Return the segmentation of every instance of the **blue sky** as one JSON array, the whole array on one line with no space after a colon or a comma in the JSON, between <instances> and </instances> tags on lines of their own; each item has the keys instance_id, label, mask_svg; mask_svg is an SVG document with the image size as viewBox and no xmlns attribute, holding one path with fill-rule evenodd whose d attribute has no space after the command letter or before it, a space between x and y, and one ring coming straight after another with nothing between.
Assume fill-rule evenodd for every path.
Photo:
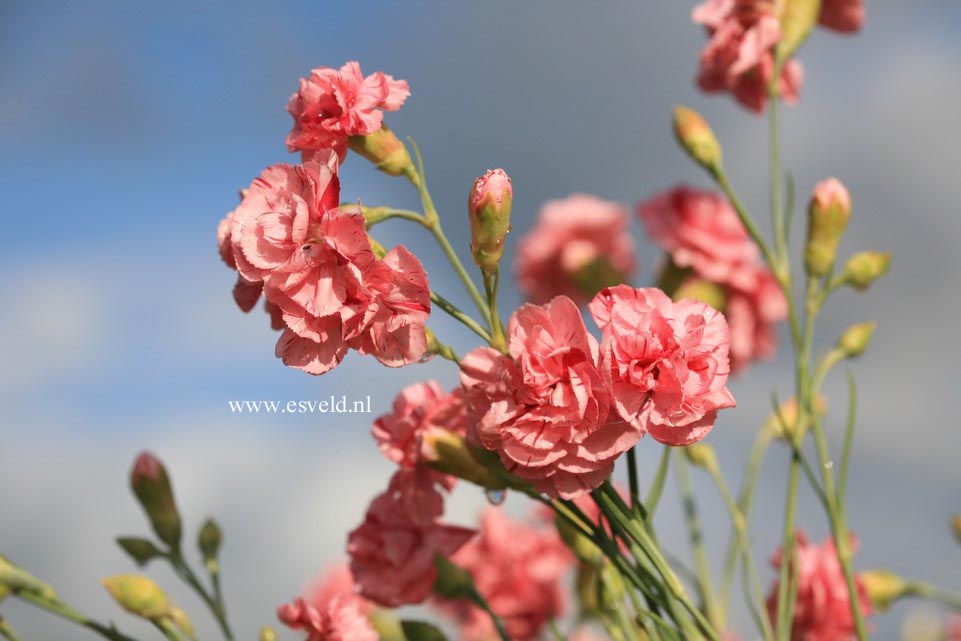
<instances>
[{"instance_id":1,"label":"blue sky","mask_svg":"<svg viewBox=\"0 0 961 641\"><path fill-rule=\"evenodd\" d=\"M270 163L292 160L282 144L290 123L285 100L308 69L352 59L410 81L413 97L388 122L398 133L415 136L425 153L432 190L454 243L466 247L464 204L471 181L489 167L504 166L515 181L515 233L529 229L541 201L582 191L630 204L678 181L705 183L674 148L667 125L670 108L679 101L700 108L719 131L735 182L762 219L765 200L764 123L724 99L698 95L692 81L702 34L688 19L690 3L536 1L376 3L227 3L35 2L7 0L0 9L0 184L3 196L0 260L0 538L9 553L54 577L84 606L109 613L109 602L85 591L106 567L126 568L108 541L118 527L138 528L138 517L124 495L123 474L137 448L160 450L184 481L183 500L199 511L221 511L235 536L228 552L245 589L234 588L243 623L252 629L340 548L340 536L360 518L366 498L382 486L388 472L369 442L366 417L237 418L227 414L227 398L299 399L365 391L380 412L402 385L431 375L453 385L454 369L443 362L393 372L354 355L332 375L314 379L279 365L265 318L238 313L229 296L233 278L215 254L215 223L235 204L236 192ZM869 294L832 305L823 325L823 348L848 324L873 317L881 322L876 345L857 369L862 385L862 429L853 486L864 564L889 563L909 535L918 542L916 555L899 567L927 578L951 580L942 558L955 552L942 524L949 511L961 511L958 435L954 424L961 303L956 295L961 233L956 184L961 158L955 109L961 98L961 6L949 0L909 3L875 0L864 34L850 39L819 32L801 54L808 72L800 106L784 111L785 160L802 194L825 175L836 174L851 187L857 211L843 250L895 249L892 277ZM766 409L771 386L789 387L788 361L782 357L734 384L741 405L710 437L732 474ZM351 158L343 169L343 198L415 207L412 190ZM466 304L439 255L420 231L392 223L377 234L384 243L405 243L421 256L437 289ZM780 515L781 452L764 477L771 489L759 512L762 522ZM74 531L78 557L53 533L70 514L107 508ZM15 609L20 631L57 639L65 629ZM472 336L442 318L435 327L464 351ZM641 282L648 282L658 252L640 239ZM807 500L801 512L817 535L825 530L815 505ZM339 474L350 474L355 494L331 496ZM468 522L480 497L469 495L453 513ZM772 550L776 536L758 526L759 546ZM677 512L666 510L664 531L677 536ZM654 446L641 450L641 460L653 466ZM507 291L504 309L520 303L516 292ZM252 561L248 556L261 545L271 551Z\"/></svg>"}]
</instances>

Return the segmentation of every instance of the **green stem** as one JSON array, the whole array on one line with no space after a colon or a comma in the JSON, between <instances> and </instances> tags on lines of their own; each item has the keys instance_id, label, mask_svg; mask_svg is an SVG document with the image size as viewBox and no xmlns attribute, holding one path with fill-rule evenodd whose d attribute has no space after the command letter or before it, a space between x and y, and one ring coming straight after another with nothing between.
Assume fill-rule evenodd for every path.
<instances>
[{"instance_id":1,"label":"green stem","mask_svg":"<svg viewBox=\"0 0 961 641\"><path fill-rule=\"evenodd\" d=\"M667 446L663 446L659 465L652 483L648 490L644 505L649 518L653 518L660 500L662 494L671 457L671 448Z\"/></svg>"},{"instance_id":2,"label":"green stem","mask_svg":"<svg viewBox=\"0 0 961 641\"><path fill-rule=\"evenodd\" d=\"M551 618L548 622L548 627L554 640L557 641L567 641L566 637L560 630L555 620Z\"/></svg>"},{"instance_id":3,"label":"green stem","mask_svg":"<svg viewBox=\"0 0 961 641\"><path fill-rule=\"evenodd\" d=\"M8 641L21 641L20 638L2 616L0 616L0 637L2 637Z\"/></svg>"},{"instance_id":4,"label":"green stem","mask_svg":"<svg viewBox=\"0 0 961 641\"><path fill-rule=\"evenodd\" d=\"M431 301L444 311L470 329L479 336L486 342L490 343L491 339L490 333L475 320L458 308L452 303L438 293L431 291L430 295Z\"/></svg>"},{"instance_id":5,"label":"green stem","mask_svg":"<svg viewBox=\"0 0 961 641\"><path fill-rule=\"evenodd\" d=\"M511 641L510 637L507 632L503 622L498 615L494 613L486 599L478 592L474 588L470 596L470 600L487 614L490 618L499 636L502 641Z\"/></svg>"},{"instance_id":6,"label":"green stem","mask_svg":"<svg viewBox=\"0 0 961 641\"><path fill-rule=\"evenodd\" d=\"M957 611L961 611L961 595L948 592L937 587L923 582L912 581L907 584L907 593L914 596L938 602Z\"/></svg>"},{"instance_id":7,"label":"green stem","mask_svg":"<svg viewBox=\"0 0 961 641\"><path fill-rule=\"evenodd\" d=\"M787 271L788 253L787 240L781 193L781 174L777 94L773 93L769 102L769 133L770 155L770 189L772 226L774 231L775 249L778 264L775 273L783 273Z\"/></svg>"},{"instance_id":8,"label":"green stem","mask_svg":"<svg viewBox=\"0 0 961 641\"><path fill-rule=\"evenodd\" d=\"M721 629L723 623L715 597L711 578L710 565L703 539L703 531L700 524L689 466L688 462L682 453L678 451L675 465L692 552L693 552L698 589L700 593L703 607L708 619L715 628Z\"/></svg>"},{"instance_id":9,"label":"green stem","mask_svg":"<svg viewBox=\"0 0 961 641\"><path fill-rule=\"evenodd\" d=\"M753 219L744 207L734 190L722 168L714 175L716 181L731 203L748 233L763 255L765 260L774 272L782 286L786 277L783 270L779 267L779 263L757 226Z\"/></svg>"},{"instance_id":10,"label":"green stem","mask_svg":"<svg viewBox=\"0 0 961 641\"><path fill-rule=\"evenodd\" d=\"M498 267L491 271L483 270L482 272L486 296L490 312L490 319L491 333L490 344L493 348L506 353L507 345L503 327L497 308L497 300L500 277L500 272Z\"/></svg>"},{"instance_id":11,"label":"green stem","mask_svg":"<svg viewBox=\"0 0 961 641\"><path fill-rule=\"evenodd\" d=\"M15 596L30 603L37 607L62 618L78 624L90 630L111 641L136 641L136 639L127 636L110 626L105 625L88 618L66 604L56 600L51 600L29 592L20 592Z\"/></svg>"},{"instance_id":12,"label":"green stem","mask_svg":"<svg viewBox=\"0 0 961 641\"><path fill-rule=\"evenodd\" d=\"M459 277L485 321L490 323L491 318L488 306L460 259L448 240L441 227L440 219L427 186L423 159L420 151L413 139L409 138L417 159L417 173L408 176L411 182L418 191L424 211L423 224L435 238L450 263Z\"/></svg>"},{"instance_id":13,"label":"green stem","mask_svg":"<svg viewBox=\"0 0 961 641\"><path fill-rule=\"evenodd\" d=\"M638 509L641 505L639 494L639 485L635 450L632 446L627 452L627 461L629 481L629 488L632 512L638 513Z\"/></svg>"},{"instance_id":14,"label":"green stem","mask_svg":"<svg viewBox=\"0 0 961 641\"><path fill-rule=\"evenodd\" d=\"M226 641L233 641L233 636L228 623L225 610L222 604L209 594L178 551L172 551L169 557L172 566L175 571L194 591L206 605L217 622Z\"/></svg>"}]
</instances>

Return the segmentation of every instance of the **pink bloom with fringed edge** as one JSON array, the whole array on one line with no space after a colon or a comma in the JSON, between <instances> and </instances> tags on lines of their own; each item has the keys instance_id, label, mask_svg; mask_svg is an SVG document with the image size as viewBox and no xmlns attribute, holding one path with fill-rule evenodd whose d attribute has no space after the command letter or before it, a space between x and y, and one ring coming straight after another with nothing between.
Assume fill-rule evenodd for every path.
<instances>
[{"instance_id":1,"label":"pink bloom with fringed edge","mask_svg":"<svg viewBox=\"0 0 961 641\"><path fill-rule=\"evenodd\" d=\"M688 445L703 438L713 427L718 411L735 405L734 398L726 387L730 369L729 362L730 331L722 314L704 303L688 300L674 302L658 289L635 289L623 285L602 290L591 303L589 309L604 336L602 348L602 369L613 390L614 405L619 416L640 433L649 432L654 439L667 445Z\"/></svg>"},{"instance_id":2,"label":"pink bloom with fringed edge","mask_svg":"<svg viewBox=\"0 0 961 641\"><path fill-rule=\"evenodd\" d=\"M848 641L855 637L855 628L847 586L834 543L830 539L819 545L810 542L803 532L797 532L797 594L791 636L792 641ZM871 604L866 589L861 580L856 578L859 605L865 618L871 613ZM775 620L778 586L775 582L767 602L769 615ZM776 569L783 563L780 549L771 562ZM856 550L857 542L852 534L851 539L852 550Z\"/></svg>"},{"instance_id":3,"label":"pink bloom with fringed edge","mask_svg":"<svg viewBox=\"0 0 961 641\"><path fill-rule=\"evenodd\" d=\"M452 432L463 435L467 430L466 404L463 392L460 388L448 393L435 381L431 380L405 387L395 398L391 412L375 419L372 432L382 454L389 460L404 468L412 468L427 461L431 456L424 443L424 437L434 431Z\"/></svg>"},{"instance_id":4,"label":"pink bloom with fringed edge","mask_svg":"<svg viewBox=\"0 0 961 641\"><path fill-rule=\"evenodd\" d=\"M717 193L683 186L679 186L656 194L637 206L638 214L649 236L668 253L676 266L693 269L699 276L713 282L750 288L755 280L755 269L759 256L759 251L752 241L735 211L726 198Z\"/></svg>"},{"instance_id":5,"label":"pink bloom with fringed edge","mask_svg":"<svg viewBox=\"0 0 961 641\"><path fill-rule=\"evenodd\" d=\"M729 92L744 106L756 112L763 112L768 99L767 88L774 72L774 59L772 48L780 41L781 33L779 21L774 13L775 7L771 0L707 0L693 9L692 16L694 22L706 26L710 39L700 53L698 83L705 92ZM778 82L779 96L788 103L796 102L803 79L803 70L799 62L790 59L784 66Z\"/></svg>"},{"instance_id":6,"label":"pink bloom with fringed edge","mask_svg":"<svg viewBox=\"0 0 961 641\"><path fill-rule=\"evenodd\" d=\"M863 26L866 15L864 0L822 0L819 22L824 27L842 33L853 33L859 31Z\"/></svg>"},{"instance_id":7,"label":"pink bloom with fringed edge","mask_svg":"<svg viewBox=\"0 0 961 641\"><path fill-rule=\"evenodd\" d=\"M411 513L397 492L389 491L375 498L368 509L364 522L348 536L348 549L351 570L361 595L380 605L387 607L421 603L431 594L436 576L434 559L437 554L449 557L464 545L475 534L474 530L448 525L433 519L424 519L422 514Z\"/></svg>"},{"instance_id":8,"label":"pink bloom with fringed edge","mask_svg":"<svg viewBox=\"0 0 961 641\"><path fill-rule=\"evenodd\" d=\"M574 559L553 528L540 528L509 519L500 509L488 509L483 513L479 535L461 549L451 560L470 573L477 589L504 622L509 636L516 641L530 641L538 638L546 623L562 614L565 602L564 595L560 588L560 581L573 565ZM496 638L496 633L487 614L466 601L442 601L439 608L455 617L460 625L462 638L468 641L480 641Z\"/></svg>"},{"instance_id":9,"label":"pink bloom with fringed edge","mask_svg":"<svg viewBox=\"0 0 961 641\"><path fill-rule=\"evenodd\" d=\"M509 356L487 347L477 348L461 361L461 382L465 390L476 437L485 448L496 451L507 468L518 476L531 482L537 490L553 497L573 498L600 485L612 472L615 458L635 444L642 434L640 430L622 421L610 421L611 393L598 368L598 343L586 330L577 305L567 297L559 297L544 306L524 305L511 316L508 326Z\"/></svg>"},{"instance_id":10,"label":"pink bloom with fringed edge","mask_svg":"<svg viewBox=\"0 0 961 641\"><path fill-rule=\"evenodd\" d=\"M287 108L294 120L294 127L287 137L287 147L292 152L301 152L305 161L318 151L332 149L342 161L346 153L349 136L371 134L381 127L384 110L394 111L399 109L410 94L408 83L381 72L376 72L365 77L358 62L348 62L339 69L323 67L314 69L308 77L300 80L299 90L290 97Z\"/></svg>"},{"instance_id":11,"label":"pink bloom with fringed edge","mask_svg":"<svg viewBox=\"0 0 961 641\"><path fill-rule=\"evenodd\" d=\"M378 641L379 637L354 594L340 594L330 599L323 607L319 608L302 598L298 598L289 604L279 606L277 610L278 619L285 625L292 629L307 632L307 641Z\"/></svg>"},{"instance_id":12,"label":"pink bloom with fringed edge","mask_svg":"<svg viewBox=\"0 0 961 641\"><path fill-rule=\"evenodd\" d=\"M515 268L520 288L532 303L542 304L559 295L566 295L579 304L585 304L601 288L627 281L633 273L635 264L634 245L628 230L628 213L622 205L602 200L590 195L576 194L567 198L548 202L541 209L536 226L520 241Z\"/></svg>"},{"instance_id":13,"label":"pink bloom with fringed edge","mask_svg":"<svg viewBox=\"0 0 961 641\"><path fill-rule=\"evenodd\" d=\"M775 353L777 341L776 324L787 318L787 302L769 269L763 265L757 249L728 200L718 193L680 186L657 194L638 205L639 216L649 236L666 251L677 266L691 270L694 275L721 286L726 298L725 312L732 336L730 355L732 372L741 372L755 360L768 358Z\"/></svg>"},{"instance_id":14,"label":"pink bloom with fringed edge","mask_svg":"<svg viewBox=\"0 0 961 641\"><path fill-rule=\"evenodd\" d=\"M337 596L348 595L355 599L363 612L367 613L374 608L373 604L357 594L354 579L346 562L339 562L329 567L310 583L304 593L304 598L306 602L319 610L323 610Z\"/></svg>"}]
</instances>

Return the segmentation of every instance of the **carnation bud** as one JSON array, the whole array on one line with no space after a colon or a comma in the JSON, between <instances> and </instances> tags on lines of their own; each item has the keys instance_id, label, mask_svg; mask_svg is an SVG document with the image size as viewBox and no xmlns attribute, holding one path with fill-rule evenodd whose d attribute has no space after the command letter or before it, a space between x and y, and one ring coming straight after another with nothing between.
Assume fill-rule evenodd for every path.
<instances>
[{"instance_id":1,"label":"carnation bud","mask_svg":"<svg viewBox=\"0 0 961 641\"><path fill-rule=\"evenodd\" d=\"M198 534L198 547L201 553L203 559L208 569L216 569L218 552L222 543L222 533L219 527L213 519L207 519L202 526Z\"/></svg>"},{"instance_id":2,"label":"carnation bud","mask_svg":"<svg viewBox=\"0 0 961 641\"><path fill-rule=\"evenodd\" d=\"M587 299L591 299L603 289L626 283L628 276L614 268L606 257L597 256L589 260L571 272L571 281L576 287Z\"/></svg>"},{"instance_id":3,"label":"carnation bud","mask_svg":"<svg viewBox=\"0 0 961 641\"><path fill-rule=\"evenodd\" d=\"M869 344L877 324L872 322L868 322L854 325L844 332L838 341L836 347L843 353L846 358L855 358L863 354Z\"/></svg>"},{"instance_id":4,"label":"carnation bud","mask_svg":"<svg viewBox=\"0 0 961 641\"><path fill-rule=\"evenodd\" d=\"M351 136L348 141L350 149L375 165L377 169L392 176L398 176L402 175L415 176L416 172L406 147L386 125L382 125L380 129L366 136Z\"/></svg>"},{"instance_id":5,"label":"carnation bud","mask_svg":"<svg viewBox=\"0 0 961 641\"><path fill-rule=\"evenodd\" d=\"M871 570L860 573L859 577L864 586L872 605L880 612L887 611L895 601L904 596L910 594L910 585L896 574L885 570Z\"/></svg>"},{"instance_id":6,"label":"carnation bud","mask_svg":"<svg viewBox=\"0 0 961 641\"><path fill-rule=\"evenodd\" d=\"M504 240L511 227L510 220L512 204L512 187L510 177L501 169L490 170L475 181L469 197L469 216L471 231L471 245L473 260L482 270L489 271L496 269L504 251Z\"/></svg>"},{"instance_id":7,"label":"carnation bud","mask_svg":"<svg viewBox=\"0 0 961 641\"><path fill-rule=\"evenodd\" d=\"M53 588L7 559L0 554L0 591L7 593L27 593L47 599L56 599L56 593Z\"/></svg>"},{"instance_id":8,"label":"carnation bud","mask_svg":"<svg viewBox=\"0 0 961 641\"><path fill-rule=\"evenodd\" d=\"M673 300L678 301L684 299L693 299L704 303L718 310L723 310L726 305L726 295L724 290L718 285L709 281L697 278L688 278L677 288L671 296Z\"/></svg>"},{"instance_id":9,"label":"carnation bud","mask_svg":"<svg viewBox=\"0 0 961 641\"><path fill-rule=\"evenodd\" d=\"M116 542L127 554L131 558L141 567L145 565L154 558L164 556L164 552L159 549L149 540L137 537L117 537Z\"/></svg>"},{"instance_id":10,"label":"carnation bud","mask_svg":"<svg viewBox=\"0 0 961 641\"><path fill-rule=\"evenodd\" d=\"M689 461L694 465L709 471L718 469L718 463L714 449L710 445L703 443L694 443L683 448L684 453Z\"/></svg>"},{"instance_id":11,"label":"carnation bud","mask_svg":"<svg viewBox=\"0 0 961 641\"><path fill-rule=\"evenodd\" d=\"M952 528L955 536L958 542L961 543L961 515L957 515L952 518L951 523Z\"/></svg>"},{"instance_id":12,"label":"carnation bud","mask_svg":"<svg viewBox=\"0 0 961 641\"><path fill-rule=\"evenodd\" d=\"M163 464L149 452L143 452L137 458L131 471L130 478L131 488L145 511L157 536L165 543L175 549L179 548L181 535L181 520L174 499L169 477Z\"/></svg>"},{"instance_id":13,"label":"carnation bud","mask_svg":"<svg viewBox=\"0 0 961 641\"><path fill-rule=\"evenodd\" d=\"M841 276L842 282L851 286L858 291L864 291L876 280L881 277L888 271L891 260L891 253L871 251L864 251L856 254L849 259L845 265Z\"/></svg>"},{"instance_id":14,"label":"carnation bud","mask_svg":"<svg viewBox=\"0 0 961 641\"><path fill-rule=\"evenodd\" d=\"M169 617L175 626L193 639L195 636L195 629L186 612L178 606L175 606L171 609Z\"/></svg>"},{"instance_id":15,"label":"carnation bud","mask_svg":"<svg viewBox=\"0 0 961 641\"><path fill-rule=\"evenodd\" d=\"M821 7L821 0L782 0L778 17L780 25L780 38L776 52L779 60L788 60L808 36L818 21Z\"/></svg>"},{"instance_id":16,"label":"carnation bud","mask_svg":"<svg viewBox=\"0 0 961 641\"><path fill-rule=\"evenodd\" d=\"M117 603L125 610L144 619L155 620L166 618L172 618L173 607L164 591L152 580L142 575L119 575L106 578L101 582Z\"/></svg>"},{"instance_id":17,"label":"carnation bud","mask_svg":"<svg viewBox=\"0 0 961 641\"><path fill-rule=\"evenodd\" d=\"M720 168L722 159L722 150L718 141L709 125L700 114L692 109L682 106L675 106L673 128L678 142L692 160L714 175Z\"/></svg>"},{"instance_id":18,"label":"carnation bud","mask_svg":"<svg viewBox=\"0 0 961 641\"><path fill-rule=\"evenodd\" d=\"M554 521L557 532L566 545L585 566L598 567L604 562L605 556L603 551L577 528L559 515L555 515Z\"/></svg>"},{"instance_id":19,"label":"carnation bud","mask_svg":"<svg viewBox=\"0 0 961 641\"><path fill-rule=\"evenodd\" d=\"M367 616L381 641L407 641L400 619L392 614L389 610L378 608L370 612ZM262 641L276 641L276 636L273 637Z\"/></svg>"},{"instance_id":20,"label":"carnation bud","mask_svg":"<svg viewBox=\"0 0 961 641\"><path fill-rule=\"evenodd\" d=\"M258 641L277 641L277 635L274 629L269 626L264 626L260 631L258 638Z\"/></svg>"},{"instance_id":21,"label":"carnation bud","mask_svg":"<svg viewBox=\"0 0 961 641\"><path fill-rule=\"evenodd\" d=\"M813 276L825 276L834 265L838 245L848 223L851 212L851 201L848 191L839 180L831 178L817 184L809 207L808 237L804 255L806 271Z\"/></svg>"},{"instance_id":22,"label":"carnation bud","mask_svg":"<svg viewBox=\"0 0 961 641\"><path fill-rule=\"evenodd\" d=\"M506 488L508 484L505 479L500 478L498 464L477 459L462 436L445 430L431 430L423 435L423 445L427 453L428 464L431 468L470 482L483 488L497 490Z\"/></svg>"},{"instance_id":23,"label":"carnation bud","mask_svg":"<svg viewBox=\"0 0 961 641\"><path fill-rule=\"evenodd\" d=\"M771 412L763 428L763 433L772 438L786 438L791 435L798 418L798 404L794 396L781 404L777 413ZM827 401L825 397L819 394L814 399L814 410L819 416L823 416L827 410ZM782 425L781 418L787 427L787 433ZM806 431L808 425L802 426L802 431Z\"/></svg>"}]
</instances>

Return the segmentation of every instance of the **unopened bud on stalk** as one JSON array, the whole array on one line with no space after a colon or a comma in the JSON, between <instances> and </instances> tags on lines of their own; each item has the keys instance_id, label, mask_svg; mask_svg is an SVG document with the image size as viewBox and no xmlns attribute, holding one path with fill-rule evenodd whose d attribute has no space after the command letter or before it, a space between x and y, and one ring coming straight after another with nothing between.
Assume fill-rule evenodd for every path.
<instances>
[{"instance_id":1,"label":"unopened bud on stalk","mask_svg":"<svg viewBox=\"0 0 961 641\"><path fill-rule=\"evenodd\" d=\"M762 432L772 438L785 438L792 436L798 419L798 404L794 396L781 404L777 413L772 412L765 423ZM813 399L814 410L819 416L823 416L827 410L827 401L825 397L819 394ZM807 430L808 425L801 426L802 432ZM782 426L782 418L784 423Z\"/></svg>"},{"instance_id":2,"label":"unopened bud on stalk","mask_svg":"<svg viewBox=\"0 0 961 641\"><path fill-rule=\"evenodd\" d=\"M277 641L277 635L274 629L268 626L264 626L260 631L258 638L258 641Z\"/></svg>"},{"instance_id":3,"label":"unopened bud on stalk","mask_svg":"<svg viewBox=\"0 0 961 641\"><path fill-rule=\"evenodd\" d=\"M201 553L203 559L208 569L216 570L217 564L217 558L222 541L222 533L219 527L213 519L207 519L202 526L198 534L198 547Z\"/></svg>"},{"instance_id":4,"label":"unopened bud on stalk","mask_svg":"<svg viewBox=\"0 0 961 641\"><path fill-rule=\"evenodd\" d=\"M504 251L505 238L511 227L510 220L512 204L512 187L510 177L501 169L490 170L475 181L469 197L469 216L471 231L471 244L473 260L482 270L491 271L496 269Z\"/></svg>"},{"instance_id":5,"label":"unopened bud on stalk","mask_svg":"<svg viewBox=\"0 0 961 641\"><path fill-rule=\"evenodd\" d=\"M52 587L10 561L0 554L0 592L7 593L19 593L23 592L49 599L56 599L56 592Z\"/></svg>"},{"instance_id":6,"label":"unopened bud on stalk","mask_svg":"<svg viewBox=\"0 0 961 641\"><path fill-rule=\"evenodd\" d=\"M557 532L565 544L586 567L594 567L599 568L604 561L605 555L603 551L577 528L559 515L555 515L554 521Z\"/></svg>"},{"instance_id":7,"label":"unopened bud on stalk","mask_svg":"<svg viewBox=\"0 0 961 641\"><path fill-rule=\"evenodd\" d=\"M779 8L778 15L781 36L776 49L777 58L782 61L787 60L800 46L808 36L817 23L820 14L821 0L782 0L777 4Z\"/></svg>"},{"instance_id":8,"label":"unopened bud on stalk","mask_svg":"<svg viewBox=\"0 0 961 641\"><path fill-rule=\"evenodd\" d=\"M411 158L405 146L387 126L383 125L380 129L371 134L364 136L351 136L348 141L350 149L375 165L377 169L392 176L406 175L411 176L416 174Z\"/></svg>"},{"instance_id":9,"label":"unopened bud on stalk","mask_svg":"<svg viewBox=\"0 0 961 641\"><path fill-rule=\"evenodd\" d=\"M507 488L509 483L498 475L502 465L495 454L493 459L477 459L463 437L452 432L437 429L428 431L423 437L423 446L427 453L427 460L430 467L490 490L498 490Z\"/></svg>"},{"instance_id":10,"label":"unopened bud on stalk","mask_svg":"<svg viewBox=\"0 0 961 641\"><path fill-rule=\"evenodd\" d=\"M863 354L869 344L876 327L876 323L872 322L868 322L854 325L844 332L838 341L836 347L848 358L855 358Z\"/></svg>"},{"instance_id":11,"label":"unopened bud on stalk","mask_svg":"<svg viewBox=\"0 0 961 641\"><path fill-rule=\"evenodd\" d=\"M720 310L724 310L726 303L726 295L723 289L716 284L709 281L697 278L688 278L676 289L672 296L675 301L686 299L694 299L709 305L715 309Z\"/></svg>"},{"instance_id":12,"label":"unopened bud on stalk","mask_svg":"<svg viewBox=\"0 0 961 641\"><path fill-rule=\"evenodd\" d=\"M860 577L871 603L878 611L883 612L888 610L898 599L911 593L910 586L906 581L897 575L887 570L871 570L861 573Z\"/></svg>"},{"instance_id":13,"label":"unopened bud on stalk","mask_svg":"<svg viewBox=\"0 0 961 641\"><path fill-rule=\"evenodd\" d=\"M692 109L682 106L675 106L673 128L678 142L692 160L714 175L719 171L722 159L722 152L720 144L709 125L700 114Z\"/></svg>"},{"instance_id":14,"label":"unopened bud on stalk","mask_svg":"<svg viewBox=\"0 0 961 641\"><path fill-rule=\"evenodd\" d=\"M809 208L808 236L804 256L806 269L809 274L820 277L829 273L834 264L838 245L848 223L851 212L851 201L848 191L841 182L834 178L830 178L816 185Z\"/></svg>"},{"instance_id":15,"label":"unopened bud on stalk","mask_svg":"<svg viewBox=\"0 0 961 641\"><path fill-rule=\"evenodd\" d=\"M888 271L891 260L891 253L871 251L864 251L856 254L849 259L845 265L841 276L842 282L849 285L859 291L864 291L876 280L881 277Z\"/></svg>"},{"instance_id":16,"label":"unopened bud on stalk","mask_svg":"<svg viewBox=\"0 0 961 641\"><path fill-rule=\"evenodd\" d=\"M175 549L179 548L181 536L181 520L174 499L169 477L163 464L149 452L143 452L137 458L131 471L130 478L131 488L145 511L157 536L165 543Z\"/></svg>"},{"instance_id":17,"label":"unopened bud on stalk","mask_svg":"<svg viewBox=\"0 0 961 641\"><path fill-rule=\"evenodd\" d=\"M175 606L171 609L169 617L175 626L193 639L195 636L195 629L186 612L178 606Z\"/></svg>"},{"instance_id":18,"label":"unopened bud on stalk","mask_svg":"<svg viewBox=\"0 0 961 641\"><path fill-rule=\"evenodd\" d=\"M147 577L139 575L119 575L103 579L102 583L109 593L120 606L130 613L145 619L156 620L167 618L172 618L173 607L166 594L157 584Z\"/></svg>"},{"instance_id":19,"label":"unopened bud on stalk","mask_svg":"<svg viewBox=\"0 0 961 641\"><path fill-rule=\"evenodd\" d=\"M718 469L718 463L714 449L710 445L703 443L694 443L683 448L684 453L689 461L694 465L709 471Z\"/></svg>"},{"instance_id":20,"label":"unopened bud on stalk","mask_svg":"<svg viewBox=\"0 0 961 641\"><path fill-rule=\"evenodd\" d=\"M957 515L952 518L951 523L952 528L954 535L959 543L961 543L961 515Z\"/></svg>"}]
</instances>

